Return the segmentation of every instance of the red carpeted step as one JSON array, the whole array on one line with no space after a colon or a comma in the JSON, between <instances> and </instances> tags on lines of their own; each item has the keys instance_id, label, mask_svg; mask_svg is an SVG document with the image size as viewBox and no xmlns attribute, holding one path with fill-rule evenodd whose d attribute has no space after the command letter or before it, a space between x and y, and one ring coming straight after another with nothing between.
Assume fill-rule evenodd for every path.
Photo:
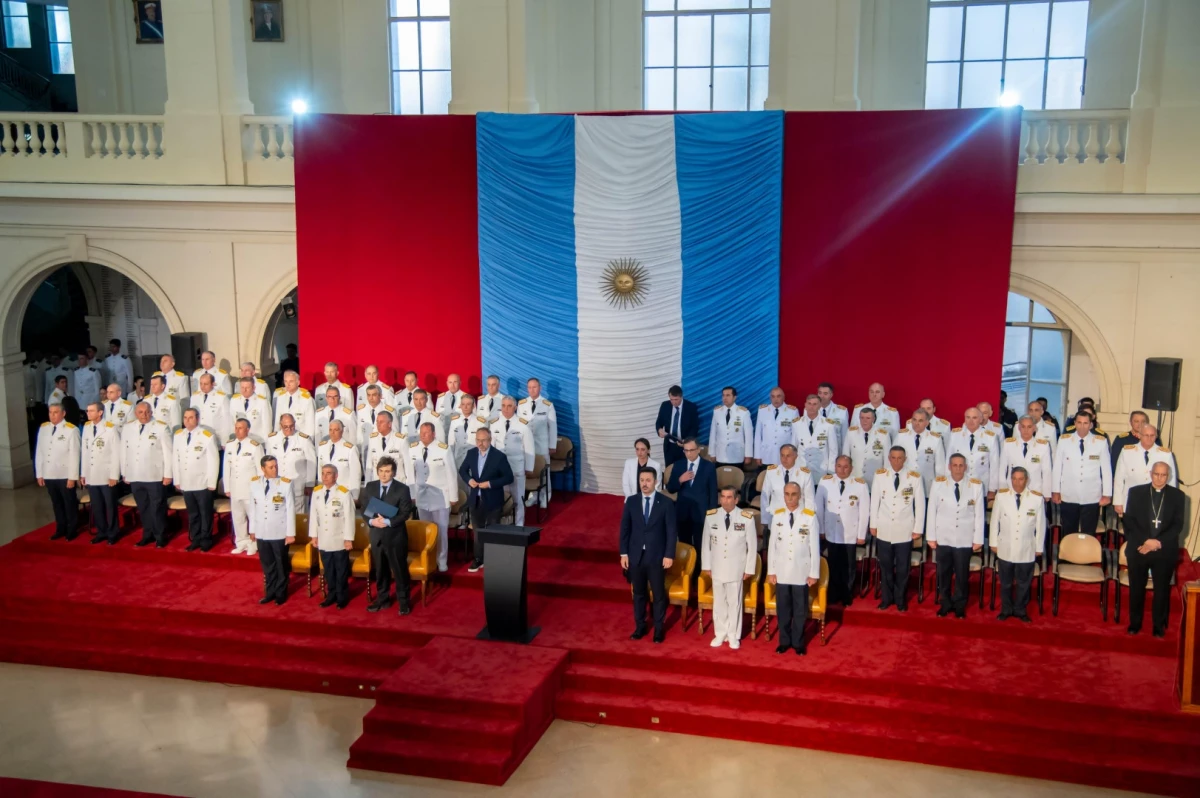
<instances>
[{"instance_id":1,"label":"red carpeted step","mask_svg":"<svg viewBox=\"0 0 1200 798\"><path fill-rule=\"evenodd\" d=\"M586 560L566 560L554 558L529 558L527 576L529 593L564 598L621 602L630 602L630 586L624 579L615 554L606 565ZM451 574L453 584L475 589L482 589L484 572L469 573L464 566Z\"/></svg>"},{"instance_id":2,"label":"red carpeted step","mask_svg":"<svg viewBox=\"0 0 1200 798\"><path fill-rule=\"evenodd\" d=\"M141 539L141 529L125 532L116 545L90 544L90 534L82 533L73 541L59 540L52 542L53 524L25 535L9 544L22 553L106 561L149 562L162 565L185 565L189 567L239 571L261 571L259 559L245 554L232 554L228 536L223 534L209 552L186 552L188 542L186 532L175 532L166 548L160 549L154 546L138 548L134 545Z\"/></svg>"},{"instance_id":3,"label":"red carpeted step","mask_svg":"<svg viewBox=\"0 0 1200 798\"><path fill-rule=\"evenodd\" d=\"M517 719L494 718L437 711L420 710L415 708L377 705L363 719L363 734L375 737L392 737L500 750L512 753L521 731L521 724Z\"/></svg>"},{"instance_id":4,"label":"red carpeted step","mask_svg":"<svg viewBox=\"0 0 1200 798\"><path fill-rule=\"evenodd\" d=\"M556 712L560 719L616 725L785 745L994 772L1183 796L1200 795L1200 760L1141 756L1129 753L1097 752L1073 743L1072 735L1062 735L1059 746L1035 748L1026 743L1000 740L983 725L973 735L915 729L906 725L904 716L890 716L877 722L844 721L778 712L700 705L693 702L567 690L560 691Z\"/></svg>"},{"instance_id":5,"label":"red carpeted step","mask_svg":"<svg viewBox=\"0 0 1200 798\"><path fill-rule=\"evenodd\" d=\"M1003 735L1006 740L1038 746L1039 741L1053 747L1068 733L1076 743L1097 750L1137 751L1149 758L1160 756L1200 757L1200 723L1184 730L1151 720L1122 718L1120 723L1093 722L1083 723L1064 712L1047 712L1042 702L1016 702L1016 706L998 696L986 707L965 706L951 695L942 700L912 699L860 690L840 692L802 682L793 685L747 684L744 680L572 663L563 676L563 689L584 692L653 697L722 707L772 711L823 718L875 722L883 712L890 717L902 717L907 726L933 731L950 731L970 735L985 727L990 735Z\"/></svg>"},{"instance_id":6,"label":"red carpeted step","mask_svg":"<svg viewBox=\"0 0 1200 798\"><path fill-rule=\"evenodd\" d=\"M347 767L370 770L495 785L502 785L519 763L512 754L504 751L468 746L389 737L363 735L351 745Z\"/></svg>"}]
</instances>

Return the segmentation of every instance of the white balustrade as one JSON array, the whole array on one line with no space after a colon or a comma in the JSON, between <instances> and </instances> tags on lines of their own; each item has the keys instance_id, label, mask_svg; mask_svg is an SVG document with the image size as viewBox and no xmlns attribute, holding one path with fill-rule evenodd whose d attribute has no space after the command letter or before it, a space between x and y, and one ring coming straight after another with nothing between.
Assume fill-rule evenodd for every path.
<instances>
[{"instance_id":1,"label":"white balustrade","mask_svg":"<svg viewBox=\"0 0 1200 798\"><path fill-rule=\"evenodd\" d=\"M1108 111L1026 111L1022 120L1020 163L1024 166L1035 165L1094 164L1123 163L1130 115L1128 110Z\"/></svg>"},{"instance_id":2,"label":"white balustrade","mask_svg":"<svg viewBox=\"0 0 1200 798\"><path fill-rule=\"evenodd\" d=\"M293 118L289 116L246 116L242 118L243 148L246 184L251 185L294 185L294 173Z\"/></svg>"},{"instance_id":3,"label":"white balustrade","mask_svg":"<svg viewBox=\"0 0 1200 798\"><path fill-rule=\"evenodd\" d=\"M158 159L164 155L163 138L164 127L161 118L131 116L127 117L94 118L83 121L87 157L126 159Z\"/></svg>"},{"instance_id":4,"label":"white balustrade","mask_svg":"<svg viewBox=\"0 0 1200 798\"><path fill-rule=\"evenodd\" d=\"M63 118L41 114L11 115L0 112L0 158L65 158L67 151L67 138Z\"/></svg>"}]
</instances>

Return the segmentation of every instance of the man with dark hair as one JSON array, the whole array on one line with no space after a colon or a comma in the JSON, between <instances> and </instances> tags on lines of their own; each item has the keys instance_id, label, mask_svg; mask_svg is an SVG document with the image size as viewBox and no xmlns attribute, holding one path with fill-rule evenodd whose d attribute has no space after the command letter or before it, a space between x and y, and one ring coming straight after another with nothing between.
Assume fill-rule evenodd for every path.
<instances>
[{"instance_id":1,"label":"man with dark hair","mask_svg":"<svg viewBox=\"0 0 1200 798\"><path fill-rule=\"evenodd\" d=\"M260 460L263 476L251 478L251 493L253 505L249 526L251 541L255 544L264 576L264 596L257 602L262 606L273 601L278 607L287 602L290 565L288 548L295 540L295 515L294 495L287 478L278 476L278 460L274 456L266 455Z\"/></svg>"},{"instance_id":2,"label":"man with dark hair","mask_svg":"<svg viewBox=\"0 0 1200 798\"><path fill-rule=\"evenodd\" d=\"M998 561L997 571L1000 580L1002 599L998 620L1004 621L1013 616L1026 623L1032 622L1027 613L1035 562L1044 552L1045 502L1041 493L1028 487L1029 473L1024 466L1013 466L1008 476L1009 486L998 490L993 507L991 548Z\"/></svg>"},{"instance_id":3,"label":"man with dark hair","mask_svg":"<svg viewBox=\"0 0 1200 798\"><path fill-rule=\"evenodd\" d=\"M626 499L621 521L619 546L621 567L626 570L632 586L635 628L630 637L636 641L646 635L646 620L647 588L653 593L653 605L654 643L662 643L665 637L665 618L668 601L664 577L665 571L673 565L677 540L674 502L655 490L659 478L653 468L639 468L638 477L640 492Z\"/></svg>"},{"instance_id":4,"label":"man with dark hair","mask_svg":"<svg viewBox=\"0 0 1200 798\"><path fill-rule=\"evenodd\" d=\"M121 352L122 343L120 339L114 338L109 341L109 354L99 364L103 371L105 382L119 384L122 389L122 395L128 395L134 388L134 378L132 364L126 355Z\"/></svg>"},{"instance_id":5,"label":"man with dark hair","mask_svg":"<svg viewBox=\"0 0 1200 798\"><path fill-rule=\"evenodd\" d=\"M51 403L49 407L49 420L40 425L34 459L35 473L39 486L47 488L55 514L56 530L51 539L73 539L78 531L76 484L80 476L80 451L81 441L79 429L73 424L65 420L65 413L62 404Z\"/></svg>"},{"instance_id":6,"label":"man with dark hair","mask_svg":"<svg viewBox=\"0 0 1200 798\"><path fill-rule=\"evenodd\" d=\"M377 479L368 482L359 495L358 506L370 528L371 548L378 594L375 600L368 607L368 612L377 612L390 606L392 602L390 592L393 576L397 584L396 590L399 615L407 615L411 613L410 598L411 582L407 562L408 548L406 522L411 517L413 505L408 486L396 478L397 461L386 455L379 458L375 465ZM381 514L367 513L367 507L373 498L396 508L396 513L389 518Z\"/></svg>"},{"instance_id":7,"label":"man with dark hair","mask_svg":"<svg viewBox=\"0 0 1200 798\"><path fill-rule=\"evenodd\" d=\"M1096 535L1101 507L1110 504L1113 493L1113 486L1110 453L1107 443L1102 439L1090 434L1091 418L1082 412L1075 415L1075 426L1072 434L1061 438L1053 463L1052 500L1061 507L1061 536L1081 532Z\"/></svg>"},{"instance_id":8,"label":"man with dark hair","mask_svg":"<svg viewBox=\"0 0 1200 798\"><path fill-rule=\"evenodd\" d=\"M837 422L838 439L836 450L840 452L842 443L845 439L849 426L849 412L845 406L833 403L834 387L831 382L820 382L816 394L819 400L821 417L832 419Z\"/></svg>"},{"instance_id":9,"label":"man with dark hair","mask_svg":"<svg viewBox=\"0 0 1200 798\"><path fill-rule=\"evenodd\" d=\"M907 452L903 446L893 446L888 452L888 466L877 470L873 477L871 496L870 531L877 540L881 585L881 601L877 608L884 611L894 604L899 612L907 612L907 588L913 542L920 537L924 530L926 508L923 478L919 471L906 469Z\"/></svg>"},{"instance_id":10,"label":"man with dark hair","mask_svg":"<svg viewBox=\"0 0 1200 798\"><path fill-rule=\"evenodd\" d=\"M1128 633L1136 634L1140 631L1144 614L1144 602L1148 576L1153 578L1154 592L1152 612L1153 635L1160 638L1165 636L1169 615L1171 588L1170 581L1178 556L1179 541L1186 519L1183 491L1167 483L1172 476L1170 465L1160 461L1151 466L1151 483L1131 488L1123 519L1125 531L1130 593Z\"/></svg>"},{"instance_id":11,"label":"man with dark hair","mask_svg":"<svg viewBox=\"0 0 1200 798\"><path fill-rule=\"evenodd\" d=\"M733 466L741 468L751 463L754 452L754 431L752 419L746 407L736 404L737 390L732 386L727 386L722 389L722 403L714 408L709 437L709 452L719 466Z\"/></svg>"},{"instance_id":12,"label":"man with dark hair","mask_svg":"<svg viewBox=\"0 0 1200 798\"><path fill-rule=\"evenodd\" d=\"M660 405L656 422L656 430L663 441L664 459L664 468L683 458L682 443L688 438L694 438L698 433L698 412L696 404L684 398L682 388L678 385L672 385L668 392L668 399Z\"/></svg>"},{"instance_id":13,"label":"man with dark hair","mask_svg":"<svg viewBox=\"0 0 1200 798\"><path fill-rule=\"evenodd\" d=\"M704 519L707 511L717 506L715 468L711 462L699 456L699 445L693 437L683 440L683 458L671 466L671 474L665 485L666 492L676 495L677 504L673 513L679 526L678 535L681 540L694 546L700 544Z\"/></svg>"},{"instance_id":14,"label":"man with dark hair","mask_svg":"<svg viewBox=\"0 0 1200 798\"><path fill-rule=\"evenodd\" d=\"M1116 437L1111 443L1111 454L1112 466L1115 474L1118 457L1126 446L1139 444L1141 440L1141 428L1149 422L1149 417L1144 411L1136 410L1129 415L1130 431ZM1161 440L1156 437L1154 445L1161 445Z\"/></svg>"}]
</instances>

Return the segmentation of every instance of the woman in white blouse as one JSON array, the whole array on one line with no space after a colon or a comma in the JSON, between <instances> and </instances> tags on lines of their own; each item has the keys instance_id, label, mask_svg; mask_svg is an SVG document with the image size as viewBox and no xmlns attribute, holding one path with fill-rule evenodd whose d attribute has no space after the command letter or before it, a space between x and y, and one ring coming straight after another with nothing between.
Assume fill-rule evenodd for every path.
<instances>
[{"instance_id":1,"label":"woman in white blouse","mask_svg":"<svg viewBox=\"0 0 1200 798\"><path fill-rule=\"evenodd\" d=\"M650 458L650 445L648 439L640 438L635 441L635 452L636 456L627 460L624 465L622 480L623 496L628 497L640 493L637 475L638 469L647 466L654 469L657 474L657 487L661 489L662 481L662 468L654 459Z\"/></svg>"}]
</instances>

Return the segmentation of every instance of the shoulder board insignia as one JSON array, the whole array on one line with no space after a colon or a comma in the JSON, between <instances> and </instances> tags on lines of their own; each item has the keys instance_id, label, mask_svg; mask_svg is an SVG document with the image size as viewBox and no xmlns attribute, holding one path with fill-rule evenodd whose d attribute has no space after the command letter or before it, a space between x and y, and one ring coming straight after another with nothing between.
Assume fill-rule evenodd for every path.
<instances>
[{"instance_id":1,"label":"shoulder board insignia","mask_svg":"<svg viewBox=\"0 0 1200 798\"><path fill-rule=\"evenodd\" d=\"M202 368L201 368L194 370L193 375L194 376L203 374L206 371Z\"/></svg>"},{"instance_id":2,"label":"shoulder board insignia","mask_svg":"<svg viewBox=\"0 0 1200 798\"><path fill-rule=\"evenodd\" d=\"M278 396L283 394L286 393L286 389L281 387L275 390L275 395Z\"/></svg>"},{"instance_id":3,"label":"shoulder board insignia","mask_svg":"<svg viewBox=\"0 0 1200 798\"><path fill-rule=\"evenodd\" d=\"M439 414L435 411L429 411L434 418L440 418L440 414Z\"/></svg>"},{"instance_id":4,"label":"shoulder board insignia","mask_svg":"<svg viewBox=\"0 0 1200 798\"><path fill-rule=\"evenodd\" d=\"M887 469L885 468L880 468L874 473L879 474L885 474L887 473Z\"/></svg>"},{"instance_id":5,"label":"shoulder board insignia","mask_svg":"<svg viewBox=\"0 0 1200 798\"><path fill-rule=\"evenodd\" d=\"M719 404L713 408L715 409L713 410L718 410L722 408L724 406L720 404Z\"/></svg>"},{"instance_id":6,"label":"shoulder board insignia","mask_svg":"<svg viewBox=\"0 0 1200 798\"><path fill-rule=\"evenodd\" d=\"M290 479L285 477L281 477L279 478L282 483L288 484L290 483Z\"/></svg>"},{"instance_id":7,"label":"shoulder board insignia","mask_svg":"<svg viewBox=\"0 0 1200 798\"><path fill-rule=\"evenodd\" d=\"M445 443L438 442L438 446L440 449L447 450L449 446Z\"/></svg>"},{"instance_id":8,"label":"shoulder board insignia","mask_svg":"<svg viewBox=\"0 0 1200 798\"><path fill-rule=\"evenodd\" d=\"M528 425L528 420L524 418L520 418L522 419L519 419L520 423Z\"/></svg>"},{"instance_id":9,"label":"shoulder board insignia","mask_svg":"<svg viewBox=\"0 0 1200 798\"><path fill-rule=\"evenodd\" d=\"M1075 426L1074 425L1070 425L1065 428L1064 429L1064 433L1069 433L1074 432L1075 428Z\"/></svg>"},{"instance_id":10,"label":"shoulder board insignia","mask_svg":"<svg viewBox=\"0 0 1200 798\"><path fill-rule=\"evenodd\" d=\"M741 513L742 516L748 518L754 518L754 513L749 510L742 510Z\"/></svg>"},{"instance_id":11,"label":"shoulder board insignia","mask_svg":"<svg viewBox=\"0 0 1200 798\"><path fill-rule=\"evenodd\" d=\"M831 474L825 474L822 478L822 480L831 480L835 477Z\"/></svg>"},{"instance_id":12,"label":"shoulder board insignia","mask_svg":"<svg viewBox=\"0 0 1200 798\"><path fill-rule=\"evenodd\" d=\"M1037 443L1044 444L1048 444L1048 442L1046 439L1038 438L1034 440Z\"/></svg>"},{"instance_id":13,"label":"shoulder board insignia","mask_svg":"<svg viewBox=\"0 0 1200 798\"><path fill-rule=\"evenodd\" d=\"M109 428L113 428L114 426L112 422L105 422L105 426Z\"/></svg>"},{"instance_id":14,"label":"shoulder board insignia","mask_svg":"<svg viewBox=\"0 0 1200 798\"><path fill-rule=\"evenodd\" d=\"M462 417L460 413L455 413L450 416L452 421L455 420L461 420Z\"/></svg>"},{"instance_id":15,"label":"shoulder board insignia","mask_svg":"<svg viewBox=\"0 0 1200 798\"><path fill-rule=\"evenodd\" d=\"M250 444L252 447L256 447L260 445L259 441L253 438L247 438L247 440Z\"/></svg>"},{"instance_id":16,"label":"shoulder board insignia","mask_svg":"<svg viewBox=\"0 0 1200 798\"><path fill-rule=\"evenodd\" d=\"M1001 488L996 492L1001 493L1005 493L1009 492L1009 488Z\"/></svg>"},{"instance_id":17,"label":"shoulder board insignia","mask_svg":"<svg viewBox=\"0 0 1200 798\"><path fill-rule=\"evenodd\" d=\"M918 478L922 477L919 471L909 471L908 474L911 477Z\"/></svg>"},{"instance_id":18,"label":"shoulder board insignia","mask_svg":"<svg viewBox=\"0 0 1200 798\"><path fill-rule=\"evenodd\" d=\"M1124 450L1129 450L1137 448L1137 444L1130 444L1123 446Z\"/></svg>"},{"instance_id":19,"label":"shoulder board insignia","mask_svg":"<svg viewBox=\"0 0 1200 798\"><path fill-rule=\"evenodd\" d=\"M177 429L174 434L178 436L179 435L186 433L187 431L186 429L181 427L182 428Z\"/></svg>"},{"instance_id":20,"label":"shoulder board insignia","mask_svg":"<svg viewBox=\"0 0 1200 798\"><path fill-rule=\"evenodd\" d=\"M1030 493L1037 496L1042 497L1044 497L1042 493L1038 491L1030 489Z\"/></svg>"},{"instance_id":21,"label":"shoulder board insignia","mask_svg":"<svg viewBox=\"0 0 1200 798\"><path fill-rule=\"evenodd\" d=\"M859 429L858 426L854 425L856 426L851 426L849 427L849 431L856 431Z\"/></svg>"},{"instance_id":22,"label":"shoulder board insignia","mask_svg":"<svg viewBox=\"0 0 1200 798\"><path fill-rule=\"evenodd\" d=\"M975 478L971 478L969 481L973 484L982 484L981 480Z\"/></svg>"},{"instance_id":23,"label":"shoulder board insignia","mask_svg":"<svg viewBox=\"0 0 1200 798\"><path fill-rule=\"evenodd\" d=\"M939 438L941 437L941 433L931 430L927 430L928 434L929 434L935 437Z\"/></svg>"},{"instance_id":24,"label":"shoulder board insignia","mask_svg":"<svg viewBox=\"0 0 1200 798\"><path fill-rule=\"evenodd\" d=\"M834 404L833 406L839 410L846 410L846 407L838 404Z\"/></svg>"},{"instance_id":25,"label":"shoulder board insignia","mask_svg":"<svg viewBox=\"0 0 1200 798\"><path fill-rule=\"evenodd\" d=\"M811 516L815 516L815 512L812 508L805 507L802 512L803 514Z\"/></svg>"},{"instance_id":26,"label":"shoulder board insignia","mask_svg":"<svg viewBox=\"0 0 1200 798\"><path fill-rule=\"evenodd\" d=\"M1157 449L1162 452L1167 454L1172 453L1170 449L1166 447L1158 446Z\"/></svg>"},{"instance_id":27,"label":"shoulder board insignia","mask_svg":"<svg viewBox=\"0 0 1200 798\"><path fill-rule=\"evenodd\" d=\"M228 395L221 391L218 391L216 392L218 396L224 396Z\"/></svg>"},{"instance_id":28,"label":"shoulder board insignia","mask_svg":"<svg viewBox=\"0 0 1200 798\"><path fill-rule=\"evenodd\" d=\"M1015 441L1015 437L1009 437L1005 439L1006 443L1016 442Z\"/></svg>"},{"instance_id":29,"label":"shoulder board insignia","mask_svg":"<svg viewBox=\"0 0 1200 798\"><path fill-rule=\"evenodd\" d=\"M161 420L157 420L153 423L156 423L165 427L167 426L166 422Z\"/></svg>"},{"instance_id":30,"label":"shoulder board insignia","mask_svg":"<svg viewBox=\"0 0 1200 798\"><path fill-rule=\"evenodd\" d=\"M777 508L774 512L774 514L781 514L785 512L787 510L784 508Z\"/></svg>"},{"instance_id":31,"label":"shoulder board insignia","mask_svg":"<svg viewBox=\"0 0 1200 798\"><path fill-rule=\"evenodd\" d=\"M268 433L268 437L274 437L278 434L278 430Z\"/></svg>"},{"instance_id":32,"label":"shoulder board insignia","mask_svg":"<svg viewBox=\"0 0 1200 798\"><path fill-rule=\"evenodd\" d=\"M305 389L301 388L299 392L302 397L305 398L311 398L311 394Z\"/></svg>"},{"instance_id":33,"label":"shoulder board insignia","mask_svg":"<svg viewBox=\"0 0 1200 798\"><path fill-rule=\"evenodd\" d=\"M802 466L799 470L804 473L809 474L811 473L810 469Z\"/></svg>"},{"instance_id":34,"label":"shoulder board insignia","mask_svg":"<svg viewBox=\"0 0 1200 798\"><path fill-rule=\"evenodd\" d=\"M487 422L487 418L483 416L476 416L476 420L480 422L482 424L486 424Z\"/></svg>"},{"instance_id":35,"label":"shoulder board insignia","mask_svg":"<svg viewBox=\"0 0 1200 798\"><path fill-rule=\"evenodd\" d=\"M866 406L866 403L859 403L854 405L854 409L856 410L862 407Z\"/></svg>"},{"instance_id":36,"label":"shoulder board insignia","mask_svg":"<svg viewBox=\"0 0 1200 798\"><path fill-rule=\"evenodd\" d=\"M935 482L943 482L947 481L947 477L943 476L938 476L936 477L935 478Z\"/></svg>"},{"instance_id":37,"label":"shoulder board insignia","mask_svg":"<svg viewBox=\"0 0 1200 798\"><path fill-rule=\"evenodd\" d=\"M211 438L213 435L212 431L206 430L202 430L202 433L206 436Z\"/></svg>"},{"instance_id":38,"label":"shoulder board insignia","mask_svg":"<svg viewBox=\"0 0 1200 798\"><path fill-rule=\"evenodd\" d=\"M882 408L889 411L893 411L896 409L885 404L881 406L884 407Z\"/></svg>"},{"instance_id":39,"label":"shoulder board insignia","mask_svg":"<svg viewBox=\"0 0 1200 798\"><path fill-rule=\"evenodd\" d=\"M218 372L223 375L228 375L228 373L226 370L222 369L218 369Z\"/></svg>"},{"instance_id":40,"label":"shoulder board insignia","mask_svg":"<svg viewBox=\"0 0 1200 798\"><path fill-rule=\"evenodd\" d=\"M374 431L370 433L370 437L373 438L378 437L380 433L378 431ZM276 433L271 433L272 436Z\"/></svg>"},{"instance_id":41,"label":"shoulder board insignia","mask_svg":"<svg viewBox=\"0 0 1200 798\"><path fill-rule=\"evenodd\" d=\"M357 410L361 410L365 409L367 405L364 402L363 404L359 404Z\"/></svg>"},{"instance_id":42,"label":"shoulder board insignia","mask_svg":"<svg viewBox=\"0 0 1200 798\"><path fill-rule=\"evenodd\" d=\"M351 448L351 449L355 448L354 445L347 441L343 441L343 447L346 448Z\"/></svg>"},{"instance_id":43,"label":"shoulder board insignia","mask_svg":"<svg viewBox=\"0 0 1200 798\"><path fill-rule=\"evenodd\" d=\"M419 445L419 440L415 441L411 441L409 445L410 445L410 448L413 448Z\"/></svg>"},{"instance_id":44,"label":"shoulder board insignia","mask_svg":"<svg viewBox=\"0 0 1200 798\"><path fill-rule=\"evenodd\" d=\"M338 485L337 487L338 491L342 492L343 493L347 493L349 492L348 488L343 485Z\"/></svg>"},{"instance_id":45,"label":"shoulder board insignia","mask_svg":"<svg viewBox=\"0 0 1200 798\"><path fill-rule=\"evenodd\" d=\"M984 430L985 435L995 436L995 432L991 430Z\"/></svg>"},{"instance_id":46,"label":"shoulder board insignia","mask_svg":"<svg viewBox=\"0 0 1200 798\"><path fill-rule=\"evenodd\" d=\"M336 383L337 386L348 389L350 387L347 383L341 382L340 381Z\"/></svg>"},{"instance_id":47,"label":"shoulder board insignia","mask_svg":"<svg viewBox=\"0 0 1200 798\"><path fill-rule=\"evenodd\" d=\"M394 408L395 407L384 404L386 405L383 405L383 409L389 412L394 412Z\"/></svg>"},{"instance_id":48,"label":"shoulder board insignia","mask_svg":"<svg viewBox=\"0 0 1200 798\"><path fill-rule=\"evenodd\" d=\"M254 481L258 481L262 478L258 476L253 476L251 479L252 483Z\"/></svg>"},{"instance_id":49,"label":"shoulder board insignia","mask_svg":"<svg viewBox=\"0 0 1200 798\"><path fill-rule=\"evenodd\" d=\"M824 419L828 424L832 424L834 425L838 424L837 420L833 419L834 418L825 417Z\"/></svg>"},{"instance_id":50,"label":"shoulder board insignia","mask_svg":"<svg viewBox=\"0 0 1200 798\"><path fill-rule=\"evenodd\" d=\"M150 376L163 376L163 372L161 371L156 371Z\"/></svg>"},{"instance_id":51,"label":"shoulder board insignia","mask_svg":"<svg viewBox=\"0 0 1200 798\"><path fill-rule=\"evenodd\" d=\"M518 405L528 403L529 399L530 398L526 397L524 398L523 398L518 401Z\"/></svg>"},{"instance_id":52,"label":"shoulder board insignia","mask_svg":"<svg viewBox=\"0 0 1200 798\"><path fill-rule=\"evenodd\" d=\"M123 403L121 404L128 405L126 406L133 404L129 401L124 399L120 401Z\"/></svg>"},{"instance_id":53,"label":"shoulder board insignia","mask_svg":"<svg viewBox=\"0 0 1200 798\"><path fill-rule=\"evenodd\" d=\"M545 405L548 406L552 406L552 402L551 401L544 398L542 400Z\"/></svg>"},{"instance_id":54,"label":"shoulder board insignia","mask_svg":"<svg viewBox=\"0 0 1200 798\"><path fill-rule=\"evenodd\" d=\"M954 427L953 429L952 427L952 432L956 433L962 431L963 427Z\"/></svg>"},{"instance_id":55,"label":"shoulder board insignia","mask_svg":"<svg viewBox=\"0 0 1200 798\"><path fill-rule=\"evenodd\" d=\"M866 485L866 481L864 478L858 477L860 478L855 478L855 482Z\"/></svg>"},{"instance_id":56,"label":"shoulder board insignia","mask_svg":"<svg viewBox=\"0 0 1200 798\"><path fill-rule=\"evenodd\" d=\"M173 393L167 392L166 397L171 400L176 400L177 398Z\"/></svg>"},{"instance_id":57,"label":"shoulder board insignia","mask_svg":"<svg viewBox=\"0 0 1200 798\"><path fill-rule=\"evenodd\" d=\"M744 412L748 411L747 410L747 408L739 405L740 406L736 406L737 408L738 409Z\"/></svg>"},{"instance_id":58,"label":"shoulder board insignia","mask_svg":"<svg viewBox=\"0 0 1200 798\"><path fill-rule=\"evenodd\" d=\"M708 510L705 515L713 515L717 512L717 508L715 508Z\"/></svg>"},{"instance_id":59,"label":"shoulder board insignia","mask_svg":"<svg viewBox=\"0 0 1200 798\"><path fill-rule=\"evenodd\" d=\"M256 383L261 383L265 384L265 380L264 380L260 378L256 377L254 378Z\"/></svg>"},{"instance_id":60,"label":"shoulder board insignia","mask_svg":"<svg viewBox=\"0 0 1200 798\"><path fill-rule=\"evenodd\" d=\"M763 403L765 404L760 404L760 409L767 408L768 406L768 404Z\"/></svg>"},{"instance_id":61,"label":"shoulder board insignia","mask_svg":"<svg viewBox=\"0 0 1200 798\"><path fill-rule=\"evenodd\" d=\"M296 433L302 438L308 439L309 437L306 433L300 432Z\"/></svg>"},{"instance_id":62,"label":"shoulder board insignia","mask_svg":"<svg viewBox=\"0 0 1200 798\"><path fill-rule=\"evenodd\" d=\"M176 371L171 372L173 376L181 377L185 376L184 373L178 370L174 370Z\"/></svg>"},{"instance_id":63,"label":"shoulder board insignia","mask_svg":"<svg viewBox=\"0 0 1200 798\"><path fill-rule=\"evenodd\" d=\"M777 468L777 465L773 464L771 464L767 466L767 471L773 470Z\"/></svg>"},{"instance_id":64,"label":"shoulder board insignia","mask_svg":"<svg viewBox=\"0 0 1200 798\"><path fill-rule=\"evenodd\" d=\"M401 415L402 417L408 415L411 410L411 407L402 411Z\"/></svg>"},{"instance_id":65,"label":"shoulder board insignia","mask_svg":"<svg viewBox=\"0 0 1200 798\"><path fill-rule=\"evenodd\" d=\"M1063 434L1060 438L1060 442L1061 442L1070 438L1071 436L1072 435Z\"/></svg>"}]
</instances>

